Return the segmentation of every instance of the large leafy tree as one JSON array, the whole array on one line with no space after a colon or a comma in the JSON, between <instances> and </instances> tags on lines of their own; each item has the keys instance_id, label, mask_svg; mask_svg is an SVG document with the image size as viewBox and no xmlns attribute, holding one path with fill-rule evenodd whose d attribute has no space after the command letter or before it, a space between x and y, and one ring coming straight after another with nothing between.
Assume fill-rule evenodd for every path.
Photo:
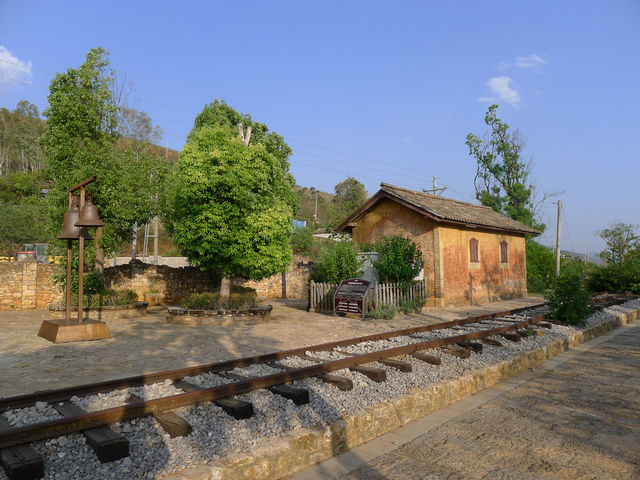
<instances>
[{"instance_id":1,"label":"large leafy tree","mask_svg":"<svg viewBox=\"0 0 640 480\"><path fill-rule=\"evenodd\" d=\"M52 185L47 197L48 202L49 235L52 239L60 230L63 215L67 208L67 189L91 175L96 175L99 180L90 186L90 192L105 222L104 235L100 240L97 255L99 264L104 254L103 249L109 252L116 250L129 235L131 226L135 222L143 223L158 213L157 199L167 173L166 163L162 159L149 155L138 155L130 151L120 151L115 148L118 130L117 118L118 108L114 101L111 88L115 78L109 66L108 54L102 47L89 50L84 63L77 68L70 68L54 77L50 84L49 106L43 113L47 118L46 130L40 141L48 163L47 173Z\"/></svg>"},{"instance_id":2,"label":"large leafy tree","mask_svg":"<svg viewBox=\"0 0 640 480\"><path fill-rule=\"evenodd\" d=\"M332 199L333 211L333 220L336 224L341 222L365 202L368 196L364 185L353 177L349 177L343 181L337 184L334 188L334 198Z\"/></svg>"},{"instance_id":3,"label":"large leafy tree","mask_svg":"<svg viewBox=\"0 0 640 480\"><path fill-rule=\"evenodd\" d=\"M607 263L614 264L622 263L633 250L640 249L640 236L637 225L621 223L612 223L607 228L595 233L605 241L607 248L600 253L601 258L607 261Z\"/></svg>"},{"instance_id":4,"label":"large leafy tree","mask_svg":"<svg viewBox=\"0 0 640 480\"><path fill-rule=\"evenodd\" d=\"M292 152L288 144L285 142L283 137L272 131L270 131L266 124L254 121L250 115L237 112L236 110L225 102L216 99L215 101L206 105L198 116L195 118L192 133L197 130L205 126L217 125L222 126L233 132L237 132L239 123L245 128L251 128L250 144L262 144L268 152L280 161L284 170L288 173L289 165L288 160Z\"/></svg>"},{"instance_id":5,"label":"large leafy tree","mask_svg":"<svg viewBox=\"0 0 640 480\"><path fill-rule=\"evenodd\" d=\"M219 125L204 125L192 131L180 155L173 185L172 199L173 207L168 219L174 242L193 264L204 270L221 272L223 276L221 298L228 297L229 279L235 277L260 279L283 271L291 260L290 234L296 199L293 179L279 158L270 153L264 144L245 144L230 127Z\"/></svg>"},{"instance_id":6,"label":"large leafy tree","mask_svg":"<svg viewBox=\"0 0 640 480\"><path fill-rule=\"evenodd\" d=\"M526 144L525 140L517 129L510 131L509 126L497 117L498 105L491 105L485 116L485 122L489 129L483 140L472 133L467 134L466 143L469 149L469 154L476 159L477 169L474 181L476 192L476 198L484 205L490 206L496 211L504 214L527 225L543 230L545 226L535 218L534 187L529 181L529 177L532 166L531 162L524 161L521 157Z\"/></svg>"}]
</instances>

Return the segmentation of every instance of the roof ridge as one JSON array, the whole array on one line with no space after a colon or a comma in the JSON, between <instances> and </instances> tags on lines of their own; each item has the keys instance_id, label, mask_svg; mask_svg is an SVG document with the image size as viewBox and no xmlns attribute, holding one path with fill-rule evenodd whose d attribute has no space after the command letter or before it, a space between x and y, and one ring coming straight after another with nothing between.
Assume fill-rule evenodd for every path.
<instances>
[{"instance_id":1,"label":"roof ridge","mask_svg":"<svg viewBox=\"0 0 640 480\"><path fill-rule=\"evenodd\" d=\"M491 207L480 204L471 203L456 199L430 194L426 192L421 192L402 187L397 186L383 182L379 185L383 188L385 187L389 187L421 195L440 200L444 200L458 203L475 207L487 208L488 209L493 210Z\"/></svg>"}]
</instances>

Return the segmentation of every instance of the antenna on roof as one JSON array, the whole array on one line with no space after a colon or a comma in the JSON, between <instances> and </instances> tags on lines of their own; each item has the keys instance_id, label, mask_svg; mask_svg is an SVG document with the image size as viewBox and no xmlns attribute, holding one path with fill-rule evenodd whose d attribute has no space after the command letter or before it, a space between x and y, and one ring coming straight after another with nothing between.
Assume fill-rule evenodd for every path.
<instances>
[{"instance_id":1,"label":"antenna on roof","mask_svg":"<svg viewBox=\"0 0 640 480\"><path fill-rule=\"evenodd\" d=\"M423 189L422 188L423 192L429 193L433 195L439 195L441 196L444 191L449 187L445 183L444 187L437 188L437 177L433 175L433 189Z\"/></svg>"}]
</instances>

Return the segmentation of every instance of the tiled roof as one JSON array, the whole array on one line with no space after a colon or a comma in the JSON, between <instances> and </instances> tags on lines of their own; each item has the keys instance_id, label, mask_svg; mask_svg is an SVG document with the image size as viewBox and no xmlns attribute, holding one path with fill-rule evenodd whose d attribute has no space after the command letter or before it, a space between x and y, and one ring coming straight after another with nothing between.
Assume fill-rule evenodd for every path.
<instances>
[{"instance_id":1,"label":"tiled roof","mask_svg":"<svg viewBox=\"0 0 640 480\"><path fill-rule=\"evenodd\" d=\"M501 214L486 206L469 203L416 191L406 189L385 183L381 183L381 189L368 201L341 224L336 230L341 231L357 220L376 204L378 200L384 197L396 199L401 203L405 203L429 217L437 221L451 222L535 235L540 235L539 231Z\"/></svg>"}]
</instances>

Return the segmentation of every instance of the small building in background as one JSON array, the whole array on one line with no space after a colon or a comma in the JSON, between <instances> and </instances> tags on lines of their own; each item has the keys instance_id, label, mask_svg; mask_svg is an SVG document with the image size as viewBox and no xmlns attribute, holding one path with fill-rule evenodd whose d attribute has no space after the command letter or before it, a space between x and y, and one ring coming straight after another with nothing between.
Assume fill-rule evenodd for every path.
<instances>
[{"instance_id":1,"label":"small building in background","mask_svg":"<svg viewBox=\"0 0 640 480\"><path fill-rule=\"evenodd\" d=\"M539 231L492 210L488 207L406 189L383 183L381 189L336 228L336 232L351 233L353 241L357 243L373 242L385 236L400 235L409 238L421 248L424 261L424 276L427 282L428 306L442 306L486 303L503 299L527 296L525 235L540 235Z\"/></svg>"}]
</instances>

